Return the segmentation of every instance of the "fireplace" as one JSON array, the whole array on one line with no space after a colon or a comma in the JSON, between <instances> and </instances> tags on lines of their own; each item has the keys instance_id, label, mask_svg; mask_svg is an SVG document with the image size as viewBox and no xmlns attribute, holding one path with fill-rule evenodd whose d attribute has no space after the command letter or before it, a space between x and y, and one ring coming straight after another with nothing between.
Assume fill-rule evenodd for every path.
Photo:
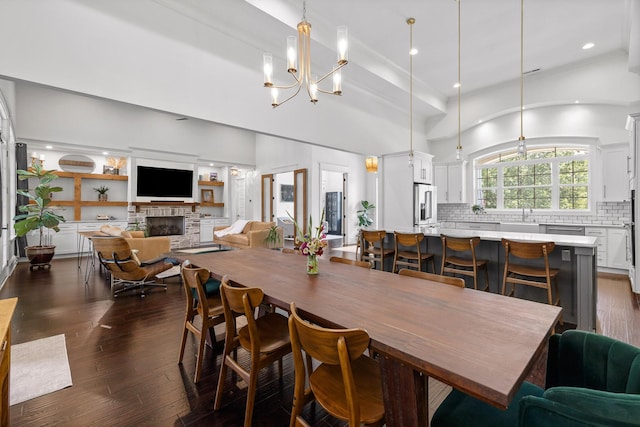
<instances>
[{"instance_id":1,"label":"fireplace","mask_svg":"<svg viewBox=\"0 0 640 427\"><path fill-rule=\"evenodd\" d=\"M149 236L160 236L183 235L185 234L185 216L158 216L160 217L146 216L146 222L147 228L149 231Z\"/></svg>"}]
</instances>

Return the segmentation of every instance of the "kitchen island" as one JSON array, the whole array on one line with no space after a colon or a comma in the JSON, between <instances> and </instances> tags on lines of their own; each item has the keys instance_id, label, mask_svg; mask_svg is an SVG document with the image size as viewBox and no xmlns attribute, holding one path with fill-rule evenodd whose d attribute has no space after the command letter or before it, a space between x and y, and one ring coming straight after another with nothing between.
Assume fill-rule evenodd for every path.
<instances>
[{"instance_id":1,"label":"kitchen island","mask_svg":"<svg viewBox=\"0 0 640 427\"><path fill-rule=\"evenodd\" d=\"M426 251L435 255L438 273L440 273L442 258L442 247L440 235L463 237L478 236L482 240L476 251L476 257L488 261L490 292L500 293L502 286L505 252L501 242L502 238L523 241L552 241L557 245L549 257L550 266L560 270L557 279L557 287L563 309L562 315L565 322L577 324L577 329L595 331L596 323L597 271L596 273L597 237L583 236L529 233L455 229L451 228L427 227L427 228L395 230L401 232L421 232L425 234ZM516 297L542 302L546 302L546 291L524 286L516 286ZM387 230L389 239L393 239L393 230ZM482 276L479 280L479 286L484 286ZM386 245L393 248L393 242L389 241ZM517 262L527 264L525 259Z\"/></svg>"}]
</instances>

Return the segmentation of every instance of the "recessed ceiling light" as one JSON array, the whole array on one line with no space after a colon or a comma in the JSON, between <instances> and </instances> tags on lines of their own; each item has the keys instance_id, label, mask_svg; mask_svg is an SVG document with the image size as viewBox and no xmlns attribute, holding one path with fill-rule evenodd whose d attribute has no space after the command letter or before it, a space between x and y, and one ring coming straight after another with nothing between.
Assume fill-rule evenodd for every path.
<instances>
[{"instance_id":1,"label":"recessed ceiling light","mask_svg":"<svg viewBox=\"0 0 640 427\"><path fill-rule=\"evenodd\" d=\"M50 150L54 148L50 145L47 145L45 148Z\"/></svg>"},{"instance_id":2,"label":"recessed ceiling light","mask_svg":"<svg viewBox=\"0 0 640 427\"><path fill-rule=\"evenodd\" d=\"M461 84L457 82L452 86L455 88L457 88L461 86Z\"/></svg>"},{"instance_id":3,"label":"recessed ceiling light","mask_svg":"<svg viewBox=\"0 0 640 427\"><path fill-rule=\"evenodd\" d=\"M107 154L108 156L109 152L105 151L101 153L106 156Z\"/></svg>"},{"instance_id":4,"label":"recessed ceiling light","mask_svg":"<svg viewBox=\"0 0 640 427\"><path fill-rule=\"evenodd\" d=\"M583 51L584 50L587 50L592 48L596 45L594 43L590 42L587 43L582 46Z\"/></svg>"},{"instance_id":5,"label":"recessed ceiling light","mask_svg":"<svg viewBox=\"0 0 640 427\"><path fill-rule=\"evenodd\" d=\"M483 120L478 120L478 122L479 124L483 123Z\"/></svg>"},{"instance_id":6,"label":"recessed ceiling light","mask_svg":"<svg viewBox=\"0 0 640 427\"><path fill-rule=\"evenodd\" d=\"M209 166L214 166L214 163L209 163Z\"/></svg>"},{"instance_id":7,"label":"recessed ceiling light","mask_svg":"<svg viewBox=\"0 0 640 427\"><path fill-rule=\"evenodd\" d=\"M416 55L418 52L417 48L412 48L411 50L410 48L409 54L412 55Z\"/></svg>"},{"instance_id":8,"label":"recessed ceiling light","mask_svg":"<svg viewBox=\"0 0 640 427\"><path fill-rule=\"evenodd\" d=\"M579 104L580 102L581 101L577 100L576 99L575 104Z\"/></svg>"}]
</instances>

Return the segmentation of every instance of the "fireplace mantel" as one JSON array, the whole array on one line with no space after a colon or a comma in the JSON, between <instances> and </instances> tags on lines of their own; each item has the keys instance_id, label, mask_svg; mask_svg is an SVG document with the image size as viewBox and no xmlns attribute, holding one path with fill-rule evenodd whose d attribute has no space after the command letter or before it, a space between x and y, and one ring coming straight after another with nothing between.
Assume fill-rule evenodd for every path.
<instances>
[{"instance_id":1,"label":"fireplace mantel","mask_svg":"<svg viewBox=\"0 0 640 427\"><path fill-rule=\"evenodd\" d=\"M200 205L199 203L193 202L166 201L153 201L149 202L132 202L131 205L136 207L136 212L140 212L140 207L166 206L181 207L191 207L191 211L194 212L196 211L196 207Z\"/></svg>"}]
</instances>

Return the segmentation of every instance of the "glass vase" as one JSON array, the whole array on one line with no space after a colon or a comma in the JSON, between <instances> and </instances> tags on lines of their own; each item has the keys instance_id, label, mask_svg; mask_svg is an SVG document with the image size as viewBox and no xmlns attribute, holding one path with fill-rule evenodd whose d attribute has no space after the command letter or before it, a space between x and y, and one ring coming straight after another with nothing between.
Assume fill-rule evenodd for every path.
<instances>
[{"instance_id":1,"label":"glass vase","mask_svg":"<svg viewBox=\"0 0 640 427\"><path fill-rule=\"evenodd\" d=\"M318 274L318 262L317 255L308 255L307 258L307 274L311 274L313 275Z\"/></svg>"}]
</instances>

